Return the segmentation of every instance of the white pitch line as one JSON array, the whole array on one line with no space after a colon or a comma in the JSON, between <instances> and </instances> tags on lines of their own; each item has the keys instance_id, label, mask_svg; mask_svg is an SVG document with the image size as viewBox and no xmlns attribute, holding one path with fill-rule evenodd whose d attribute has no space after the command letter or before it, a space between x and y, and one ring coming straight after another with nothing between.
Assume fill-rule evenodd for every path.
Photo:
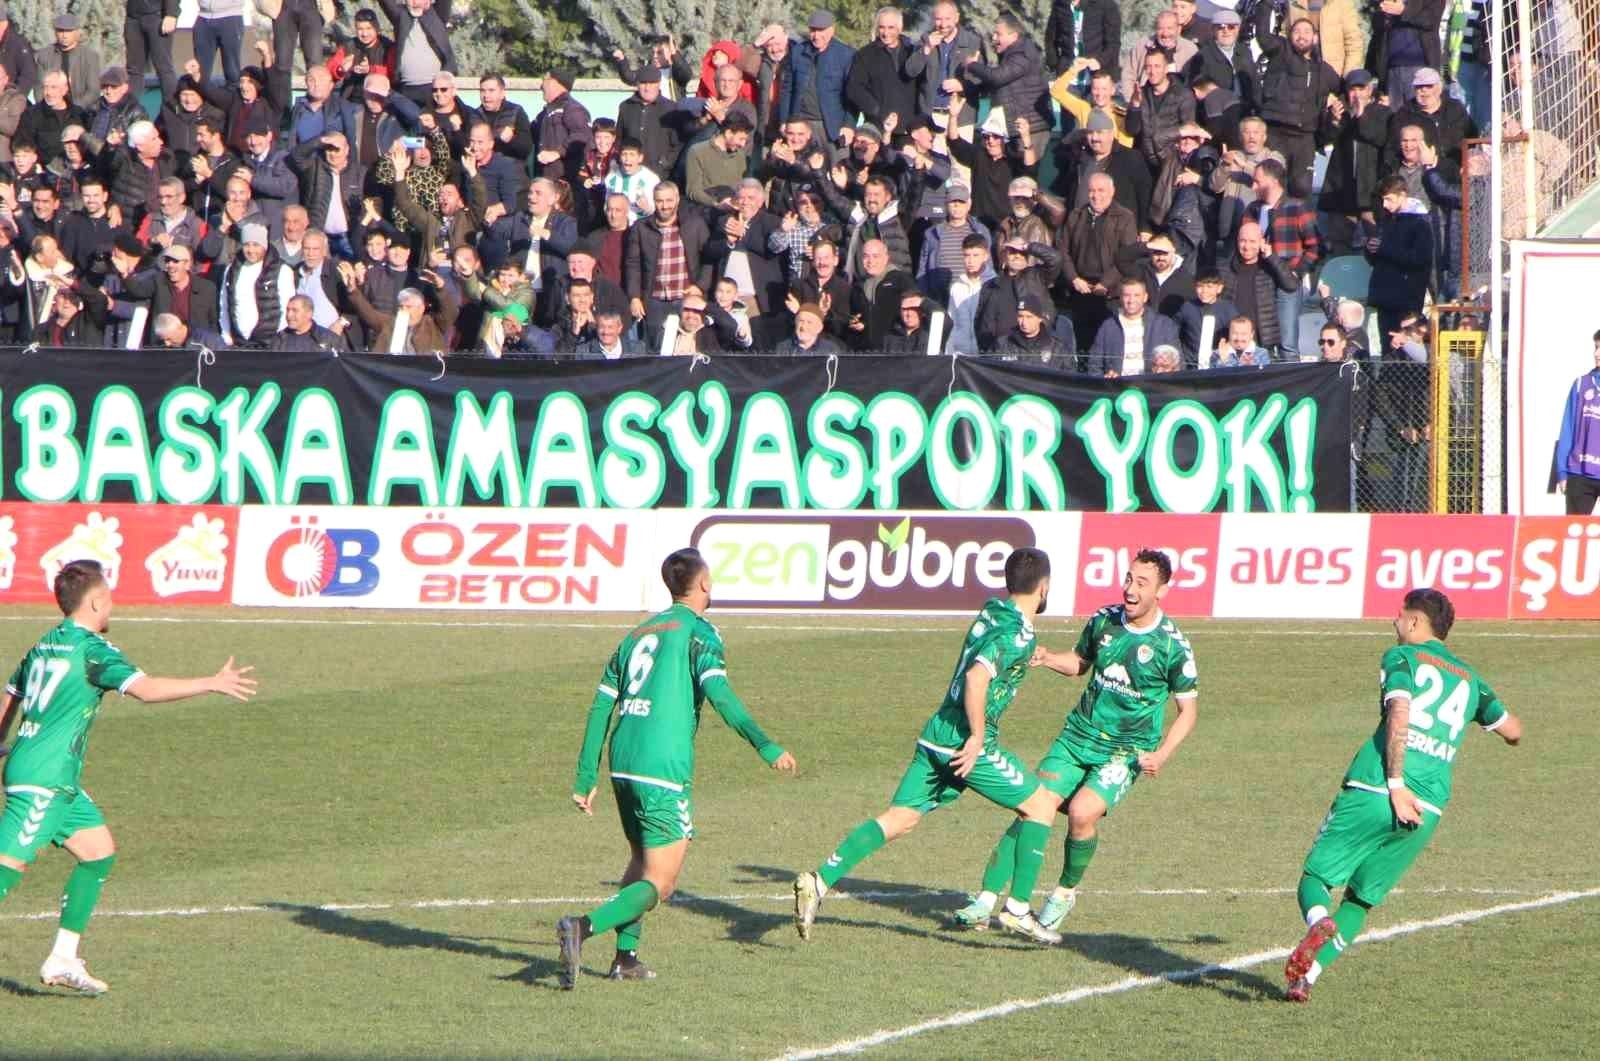
<instances>
[{"instance_id":1,"label":"white pitch line","mask_svg":"<svg viewBox=\"0 0 1600 1061\"><path fill-rule=\"evenodd\" d=\"M311 904L285 902L279 905L251 904L95 911L95 918L186 918L208 916L283 912L287 906L325 912L350 912L532 906L584 906L605 902L611 895L511 898L466 898ZM1176 888L1085 891L1086 896L1139 898L1212 896L1255 897L1294 895L1293 887L1266 888ZM829 892L829 900L874 901L884 899L932 900L959 896L965 893L951 889L908 889ZM671 898L667 904L688 906L714 903L753 902L787 903L793 900L792 892L776 893L739 893L707 896L681 895ZM1524 895L1544 893L1528 889L1443 887L1418 889L1395 889L1394 894L1467 895ZM59 917L59 909L34 913L0 915L0 922L52 920ZM1035 895L1047 894L1049 887L1036 889Z\"/></svg>"},{"instance_id":2,"label":"white pitch line","mask_svg":"<svg viewBox=\"0 0 1600 1061\"><path fill-rule=\"evenodd\" d=\"M802 1061L855 1053L931 1032L970 1025L1039 1008L1068 1005L1091 998L1118 994L1168 983L1182 983L1221 972L1240 971L1287 958L1292 948L1278 948L1244 955L1227 961L1144 976L1132 976L1109 983L1079 988L1034 999L1014 1000L988 1007L966 1011L825 1046L790 1051L780 1055L782 1061ZM1600 887L1583 890L1552 893L1535 899L1454 913L1435 918L1401 923L1360 935L1354 945L1379 942L1428 930L1465 924L1500 915L1550 907L1600 896Z\"/></svg>"},{"instance_id":3,"label":"white pitch line","mask_svg":"<svg viewBox=\"0 0 1600 1061\"><path fill-rule=\"evenodd\" d=\"M558 629L620 631L631 629L636 622L588 622L531 618L524 621L318 618L294 617L131 616L118 613L117 623L295 626L400 627L451 629ZM737 613L718 613L718 623L732 630L762 632L922 634L947 634L965 629L967 620L951 615L948 626L867 626L842 623L817 625L758 623L744 624ZM1230 619L1198 619L1184 622L1217 623L1230 635L1347 637L1383 639L1385 635L1380 628L1336 630L1309 628L1287 628L1233 625ZM1462 638L1600 641L1600 633L1590 634L1531 631L1477 631L1457 625L1452 636ZM0 622L41 623L42 617L12 614L0 616Z\"/></svg>"}]
</instances>

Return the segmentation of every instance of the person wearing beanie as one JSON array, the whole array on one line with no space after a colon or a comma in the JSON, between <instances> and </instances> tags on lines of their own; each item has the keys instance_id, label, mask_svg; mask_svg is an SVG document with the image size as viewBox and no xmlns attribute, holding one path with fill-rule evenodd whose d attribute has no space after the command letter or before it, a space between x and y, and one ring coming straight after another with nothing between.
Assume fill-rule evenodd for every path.
<instances>
[{"instance_id":1,"label":"person wearing beanie","mask_svg":"<svg viewBox=\"0 0 1600 1061\"><path fill-rule=\"evenodd\" d=\"M536 145L535 173L551 180L566 180L571 187L580 187L579 173L593 141L591 116L585 107L570 94L576 76L571 69L554 69L546 74L541 83L541 91L546 104L535 120L534 136Z\"/></svg>"},{"instance_id":2,"label":"person wearing beanie","mask_svg":"<svg viewBox=\"0 0 1600 1061\"><path fill-rule=\"evenodd\" d=\"M773 353L780 356L821 356L843 353L842 349L833 338L825 333L824 327L825 313L816 302L800 303L794 315L794 336L778 344Z\"/></svg>"},{"instance_id":3,"label":"person wearing beanie","mask_svg":"<svg viewBox=\"0 0 1600 1061\"><path fill-rule=\"evenodd\" d=\"M277 259L269 250L269 232L266 225L252 222L240 226L240 255L224 270L221 287L219 313L224 336L234 347L265 348L276 334L285 327L288 303L296 291L292 270Z\"/></svg>"}]
</instances>

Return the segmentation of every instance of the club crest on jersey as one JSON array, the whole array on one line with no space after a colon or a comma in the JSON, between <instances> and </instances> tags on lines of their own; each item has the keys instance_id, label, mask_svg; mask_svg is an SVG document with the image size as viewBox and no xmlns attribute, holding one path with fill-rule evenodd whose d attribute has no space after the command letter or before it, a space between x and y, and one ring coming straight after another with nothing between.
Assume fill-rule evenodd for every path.
<instances>
[{"instance_id":1,"label":"club crest on jersey","mask_svg":"<svg viewBox=\"0 0 1600 1061\"><path fill-rule=\"evenodd\" d=\"M1102 635L1100 642L1100 647L1109 647L1112 643L1114 639L1113 634L1107 633Z\"/></svg>"},{"instance_id":2,"label":"club crest on jersey","mask_svg":"<svg viewBox=\"0 0 1600 1061\"><path fill-rule=\"evenodd\" d=\"M1145 644L1139 647L1136 654L1138 662L1142 664L1148 664L1154 659L1154 651L1151 645Z\"/></svg>"}]
</instances>

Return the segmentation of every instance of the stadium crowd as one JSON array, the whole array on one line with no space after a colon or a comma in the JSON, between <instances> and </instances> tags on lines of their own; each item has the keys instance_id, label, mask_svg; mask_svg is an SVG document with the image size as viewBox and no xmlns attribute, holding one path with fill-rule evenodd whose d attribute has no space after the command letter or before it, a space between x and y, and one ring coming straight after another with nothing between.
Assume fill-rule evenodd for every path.
<instances>
[{"instance_id":1,"label":"stadium crowd","mask_svg":"<svg viewBox=\"0 0 1600 1061\"><path fill-rule=\"evenodd\" d=\"M460 99L447 0L382 0L334 30L329 0L273 0L272 39L245 56L241 0L203 0L192 61L173 68L171 0L127 0L126 65L102 65L73 14L56 18L54 42L25 42L0 4L0 342L61 347L150 346L405 353L571 354L599 358L723 351L961 353L1038 358L1066 369L1120 375L1298 359L1302 312L1323 310L1323 357L1366 357L1368 310L1396 350L1417 352L1424 301L1458 295L1463 181L1488 180L1486 154L1462 150L1490 116L1485 0L1379 0L1360 18L1352 0L1241 0L1240 9L1178 0L1126 49L1116 0L1056 0L1046 25L969 26L956 3L937 3L927 29L909 34L899 8L878 10L871 42L852 48L824 8L800 26L769 25L750 43L725 40L692 57L661 36L612 57L631 93L614 114L592 115L573 94L573 72L547 71L537 115L509 100L503 76L480 77L477 107ZM1318 278L1319 265L1338 255L1364 256L1372 271L1365 298L1342 302ZM163 85L156 115L139 101L147 65ZM295 53L306 60L302 94L293 94Z\"/></svg>"}]
</instances>

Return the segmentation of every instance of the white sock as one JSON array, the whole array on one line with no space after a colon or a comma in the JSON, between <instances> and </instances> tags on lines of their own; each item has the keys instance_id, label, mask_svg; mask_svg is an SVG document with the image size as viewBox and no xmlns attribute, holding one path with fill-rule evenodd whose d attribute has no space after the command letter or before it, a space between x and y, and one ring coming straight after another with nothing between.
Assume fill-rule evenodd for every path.
<instances>
[{"instance_id":1,"label":"white sock","mask_svg":"<svg viewBox=\"0 0 1600 1061\"><path fill-rule=\"evenodd\" d=\"M64 929L59 929L52 951L52 956L68 960L75 959L81 934Z\"/></svg>"},{"instance_id":2,"label":"white sock","mask_svg":"<svg viewBox=\"0 0 1600 1061\"><path fill-rule=\"evenodd\" d=\"M1312 926L1321 920L1329 916L1328 908L1324 906L1319 905L1311 908L1305 913L1305 919L1308 926Z\"/></svg>"},{"instance_id":3,"label":"white sock","mask_svg":"<svg viewBox=\"0 0 1600 1061\"><path fill-rule=\"evenodd\" d=\"M1017 898L1008 896L1005 902L1005 908L1008 913L1019 917L1028 914L1031 908L1027 903Z\"/></svg>"},{"instance_id":4,"label":"white sock","mask_svg":"<svg viewBox=\"0 0 1600 1061\"><path fill-rule=\"evenodd\" d=\"M1314 960L1306 975L1308 983L1314 984L1319 977L1323 969L1320 963Z\"/></svg>"},{"instance_id":5,"label":"white sock","mask_svg":"<svg viewBox=\"0 0 1600 1061\"><path fill-rule=\"evenodd\" d=\"M981 891L977 897L977 901L989 909L993 909L998 899L997 893L990 891Z\"/></svg>"},{"instance_id":6,"label":"white sock","mask_svg":"<svg viewBox=\"0 0 1600 1061\"><path fill-rule=\"evenodd\" d=\"M1064 900L1070 897L1075 893L1075 889L1062 886L1058 884L1052 891L1051 897L1060 900Z\"/></svg>"}]
</instances>

